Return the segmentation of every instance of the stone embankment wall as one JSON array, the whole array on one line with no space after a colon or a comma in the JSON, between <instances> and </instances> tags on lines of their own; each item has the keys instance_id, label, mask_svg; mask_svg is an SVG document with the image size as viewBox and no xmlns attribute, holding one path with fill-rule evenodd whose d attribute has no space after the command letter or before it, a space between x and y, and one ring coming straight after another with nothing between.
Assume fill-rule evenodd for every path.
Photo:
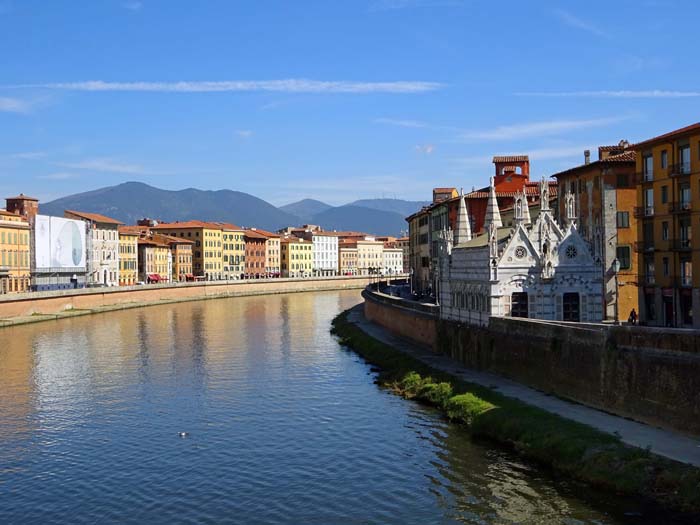
<instances>
[{"instance_id":1,"label":"stone embankment wall","mask_svg":"<svg viewBox=\"0 0 700 525\"><path fill-rule=\"evenodd\" d=\"M364 313L367 318L395 333L419 343L435 349L437 342L436 318L438 312L436 306L427 304L411 303L398 298L379 293L365 290L362 295L365 299Z\"/></svg>"},{"instance_id":2,"label":"stone embankment wall","mask_svg":"<svg viewBox=\"0 0 700 525\"><path fill-rule=\"evenodd\" d=\"M632 419L694 435L700 436L700 332L687 330L671 330L634 326L612 326L572 323L552 323L534 320L492 317L488 327L477 327L440 320L421 311L412 314L409 304L396 305L397 299L387 301L365 291L365 311L367 316L398 334L425 344L432 340L434 350L450 355L471 368L496 373L543 391ZM421 327L420 338L414 337L417 325Z\"/></svg>"},{"instance_id":3,"label":"stone embankment wall","mask_svg":"<svg viewBox=\"0 0 700 525\"><path fill-rule=\"evenodd\" d=\"M212 298L298 292L364 288L369 282L369 277L328 277L326 278L257 280L251 281L211 282L153 285L29 293L21 294L11 294L0 296L0 327L4 324L17 324L23 320L40 319L46 316L53 315L86 313L165 303Z\"/></svg>"}]
</instances>

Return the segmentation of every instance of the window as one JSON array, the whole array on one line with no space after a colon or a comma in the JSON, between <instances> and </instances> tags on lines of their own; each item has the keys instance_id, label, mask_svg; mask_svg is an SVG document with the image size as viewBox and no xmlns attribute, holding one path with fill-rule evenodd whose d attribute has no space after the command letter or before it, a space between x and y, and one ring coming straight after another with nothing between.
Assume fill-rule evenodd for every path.
<instances>
[{"instance_id":1,"label":"window","mask_svg":"<svg viewBox=\"0 0 700 525\"><path fill-rule=\"evenodd\" d=\"M661 187L661 200L662 204L664 204L668 202L668 186L665 185Z\"/></svg>"},{"instance_id":2,"label":"window","mask_svg":"<svg viewBox=\"0 0 700 525\"><path fill-rule=\"evenodd\" d=\"M654 214L654 201L653 188L646 188L644 195L645 215L649 216Z\"/></svg>"},{"instance_id":3,"label":"window","mask_svg":"<svg viewBox=\"0 0 700 525\"><path fill-rule=\"evenodd\" d=\"M627 173L617 173L616 178L617 176L617 187L620 188L624 188L629 187L629 177Z\"/></svg>"},{"instance_id":4,"label":"window","mask_svg":"<svg viewBox=\"0 0 700 525\"><path fill-rule=\"evenodd\" d=\"M679 168L681 173L685 174L690 172L690 145L686 145L679 148L679 164L680 164Z\"/></svg>"},{"instance_id":5,"label":"window","mask_svg":"<svg viewBox=\"0 0 700 525\"><path fill-rule=\"evenodd\" d=\"M616 250L616 256L620 263L620 269L625 270L629 270L631 267L631 248L628 246L618 246Z\"/></svg>"},{"instance_id":6,"label":"window","mask_svg":"<svg viewBox=\"0 0 700 525\"><path fill-rule=\"evenodd\" d=\"M666 150L663 150L661 153L661 168L665 168L664 169L668 167L668 155Z\"/></svg>"},{"instance_id":7,"label":"window","mask_svg":"<svg viewBox=\"0 0 700 525\"><path fill-rule=\"evenodd\" d=\"M663 221L665 222L662 222L662 240L668 240L669 238L669 224L667 221Z\"/></svg>"},{"instance_id":8,"label":"window","mask_svg":"<svg viewBox=\"0 0 700 525\"><path fill-rule=\"evenodd\" d=\"M629 228L629 212L625 211L618 211L617 214L617 228Z\"/></svg>"},{"instance_id":9,"label":"window","mask_svg":"<svg viewBox=\"0 0 700 525\"><path fill-rule=\"evenodd\" d=\"M644 171L644 180L648 181L653 180L653 155L645 155L643 159Z\"/></svg>"},{"instance_id":10,"label":"window","mask_svg":"<svg viewBox=\"0 0 700 525\"><path fill-rule=\"evenodd\" d=\"M690 185L687 183L680 185L680 203L681 209L689 209L690 207L691 196Z\"/></svg>"},{"instance_id":11,"label":"window","mask_svg":"<svg viewBox=\"0 0 700 525\"><path fill-rule=\"evenodd\" d=\"M670 276L669 275L669 258L664 256L662 260L663 274L666 277Z\"/></svg>"}]
</instances>

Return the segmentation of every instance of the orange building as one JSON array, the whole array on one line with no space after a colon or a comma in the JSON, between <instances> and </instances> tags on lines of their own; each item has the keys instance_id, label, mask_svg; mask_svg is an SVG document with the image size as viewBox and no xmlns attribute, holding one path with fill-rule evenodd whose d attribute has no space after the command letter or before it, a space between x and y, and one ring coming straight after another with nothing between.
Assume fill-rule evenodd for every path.
<instances>
[{"instance_id":1,"label":"orange building","mask_svg":"<svg viewBox=\"0 0 700 525\"><path fill-rule=\"evenodd\" d=\"M700 122L636 144L637 196L637 206L635 214L638 218L638 265L643 286L640 290L640 321L650 325L676 327L700 327L700 316L694 314L700 303L700 243L692 238L693 223L697 233L700 223Z\"/></svg>"},{"instance_id":2,"label":"orange building","mask_svg":"<svg viewBox=\"0 0 700 525\"><path fill-rule=\"evenodd\" d=\"M614 321L617 307L618 317L625 321L632 310L639 311L638 262L634 251L638 241L637 222L634 212L637 195L635 180L636 153L625 140L616 145L598 147L598 160L591 162L589 151L584 152L584 164L552 175L557 179L561 193L569 192L574 196L576 205L577 228L583 238L591 244L595 257L601 260L604 274L603 309L605 318ZM564 198L559 200L559 217L566 217ZM613 267L615 259L620 262L620 270L617 276L617 289Z\"/></svg>"},{"instance_id":3,"label":"orange building","mask_svg":"<svg viewBox=\"0 0 700 525\"><path fill-rule=\"evenodd\" d=\"M266 276L266 247L267 237L259 232L248 229L244 231L245 253L245 269L244 271L246 278L257 278Z\"/></svg>"}]
</instances>

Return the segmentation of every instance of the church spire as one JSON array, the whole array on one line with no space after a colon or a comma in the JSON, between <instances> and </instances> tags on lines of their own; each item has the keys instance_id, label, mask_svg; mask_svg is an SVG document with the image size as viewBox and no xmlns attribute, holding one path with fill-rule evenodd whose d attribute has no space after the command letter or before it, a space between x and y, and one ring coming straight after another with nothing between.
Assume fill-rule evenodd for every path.
<instances>
[{"instance_id":1,"label":"church spire","mask_svg":"<svg viewBox=\"0 0 700 525\"><path fill-rule=\"evenodd\" d=\"M484 224L484 229L487 233L489 230L489 225L493 224L497 228L502 227L502 223L500 213L496 196L494 178L491 176L490 181L489 193Z\"/></svg>"},{"instance_id":2,"label":"church spire","mask_svg":"<svg viewBox=\"0 0 700 525\"><path fill-rule=\"evenodd\" d=\"M456 228L454 236L454 244L457 245L471 240L472 235L468 213L463 192L460 191L459 204L456 221Z\"/></svg>"},{"instance_id":3,"label":"church spire","mask_svg":"<svg viewBox=\"0 0 700 525\"><path fill-rule=\"evenodd\" d=\"M526 194L523 191L519 190L516 194L514 198L515 204L514 209L514 215L515 223L518 224L528 225L531 224L531 218Z\"/></svg>"}]
</instances>

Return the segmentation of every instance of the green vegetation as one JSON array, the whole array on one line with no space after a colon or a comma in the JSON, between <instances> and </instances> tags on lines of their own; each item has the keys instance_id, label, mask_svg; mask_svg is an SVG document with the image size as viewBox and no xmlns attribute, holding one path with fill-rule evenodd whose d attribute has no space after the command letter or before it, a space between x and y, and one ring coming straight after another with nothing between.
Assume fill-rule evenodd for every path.
<instances>
[{"instance_id":1,"label":"green vegetation","mask_svg":"<svg viewBox=\"0 0 700 525\"><path fill-rule=\"evenodd\" d=\"M466 382L429 366L371 337L347 320L347 311L334 318L332 332L339 337L341 344L350 347L370 363L380 368L378 383L409 399L413 399L437 407L452 421L466 426L473 435L489 438L512 448L524 456L554 469L558 472L607 490L626 495L642 496L662 505L685 513L700 514L700 469L666 459L644 450L623 444L618 437L531 406L482 386Z\"/></svg>"}]
</instances>

